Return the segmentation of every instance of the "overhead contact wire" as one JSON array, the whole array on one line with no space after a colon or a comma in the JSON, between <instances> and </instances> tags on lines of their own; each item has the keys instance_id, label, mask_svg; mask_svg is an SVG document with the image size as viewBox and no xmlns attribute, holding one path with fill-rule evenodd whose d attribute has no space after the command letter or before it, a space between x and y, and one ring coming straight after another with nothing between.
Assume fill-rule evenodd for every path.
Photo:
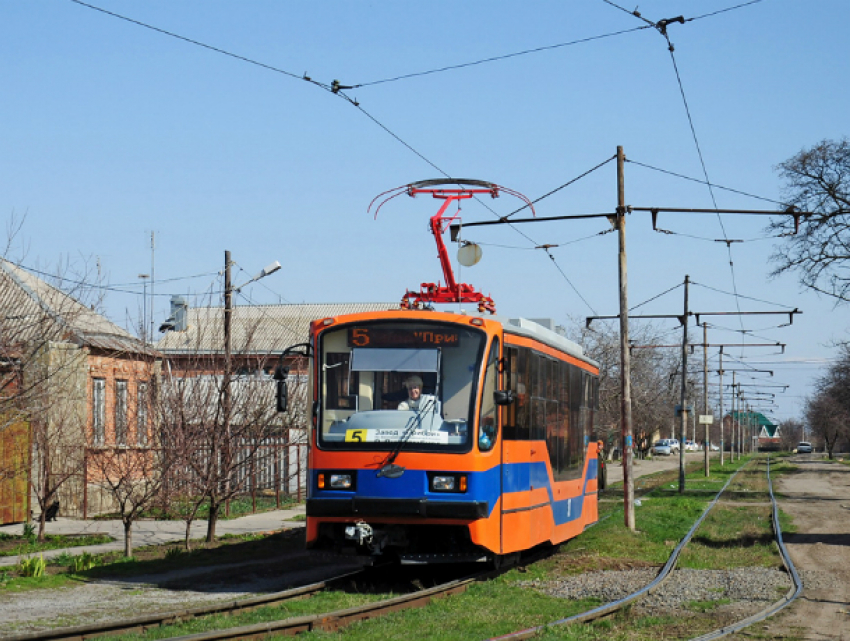
<instances>
[{"instance_id":1,"label":"overhead contact wire","mask_svg":"<svg viewBox=\"0 0 850 641\"><path fill-rule=\"evenodd\" d=\"M541 52L607 38L625 34L649 28L652 25L648 25L584 38L568 42L544 46L512 53L491 57L475 61L442 67L420 72L415 72L379 80L355 84L351 88L358 88L393 82L465 68Z\"/></svg>"}]
</instances>

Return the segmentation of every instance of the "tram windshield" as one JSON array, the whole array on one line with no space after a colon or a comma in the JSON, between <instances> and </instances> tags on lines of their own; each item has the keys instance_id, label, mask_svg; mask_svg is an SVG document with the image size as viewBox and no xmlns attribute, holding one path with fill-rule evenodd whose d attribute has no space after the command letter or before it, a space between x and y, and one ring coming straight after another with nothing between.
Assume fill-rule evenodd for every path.
<instances>
[{"instance_id":1,"label":"tram windshield","mask_svg":"<svg viewBox=\"0 0 850 641\"><path fill-rule=\"evenodd\" d=\"M469 449L477 374L480 368L486 334L481 330L466 326L436 323L393 321L364 323L344 326L323 333L319 347L321 361L321 392L318 421L320 446L330 449L392 449L403 441L406 449L434 451Z\"/></svg>"}]
</instances>

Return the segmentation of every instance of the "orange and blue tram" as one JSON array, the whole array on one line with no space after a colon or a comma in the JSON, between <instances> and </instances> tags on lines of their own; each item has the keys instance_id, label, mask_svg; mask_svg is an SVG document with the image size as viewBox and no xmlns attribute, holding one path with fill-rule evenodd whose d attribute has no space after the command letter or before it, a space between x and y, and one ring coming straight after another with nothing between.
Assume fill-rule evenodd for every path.
<instances>
[{"instance_id":1,"label":"orange and blue tram","mask_svg":"<svg viewBox=\"0 0 850 641\"><path fill-rule=\"evenodd\" d=\"M313 422L310 436L306 539L309 548L391 558L405 564L501 560L538 546L557 544L577 535L597 520L597 494L603 481L599 444L592 438L594 413L598 406L598 365L583 354L582 348L559 333L534 321L406 309L324 318L311 323L310 379L313 387ZM421 380L423 400L416 409L404 409L404 383L412 374Z\"/></svg>"},{"instance_id":2,"label":"orange and blue tram","mask_svg":"<svg viewBox=\"0 0 850 641\"><path fill-rule=\"evenodd\" d=\"M389 558L405 564L483 561L499 564L533 548L565 542L598 520L597 497L604 484L603 458L592 426L599 398L599 366L551 323L495 316L495 302L470 285L456 282L442 235L460 215L447 216L448 205L479 196L498 197L501 191L521 198L534 212L532 203L521 194L492 183L474 180L439 179L416 182L384 193L384 203L401 194L427 194L444 203L430 221L446 284L423 283L419 292L407 290L398 310L353 314L312 321L307 352L312 393L312 420L309 441L306 539L309 548ZM434 310L434 303L473 305L478 315ZM286 407L286 370L277 370L279 410Z\"/></svg>"}]
</instances>

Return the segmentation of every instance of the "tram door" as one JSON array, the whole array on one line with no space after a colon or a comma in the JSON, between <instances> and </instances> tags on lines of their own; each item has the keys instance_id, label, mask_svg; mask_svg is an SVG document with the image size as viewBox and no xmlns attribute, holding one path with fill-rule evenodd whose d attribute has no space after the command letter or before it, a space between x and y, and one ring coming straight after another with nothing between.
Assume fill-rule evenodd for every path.
<instances>
[{"instance_id":1,"label":"tram door","mask_svg":"<svg viewBox=\"0 0 850 641\"><path fill-rule=\"evenodd\" d=\"M513 391L515 400L512 404L502 407L502 440L501 481L502 487L501 512L502 554L531 547L531 495L530 491L532 444L530 439L531 399L527 376L530 350L505 346L503 363L503 388Z\"/></svg>"}]
</instances>

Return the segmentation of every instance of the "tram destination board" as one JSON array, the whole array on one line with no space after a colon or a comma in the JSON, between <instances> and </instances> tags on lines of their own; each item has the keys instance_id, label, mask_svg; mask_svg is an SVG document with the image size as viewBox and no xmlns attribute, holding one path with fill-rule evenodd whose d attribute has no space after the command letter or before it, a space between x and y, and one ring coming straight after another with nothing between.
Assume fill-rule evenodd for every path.
<instances>
[{"instance_id":1,"label":"tram destination board","mask_svg":"<svg viewBox=\"0 0 850 641\"><path fill-rule=\"evenodd\" d=\"M460 331L445 329L433 329L413 328L409 330L396 328L352 327L348 329L348 346L353 347L453 347L460 345Z\"/></svg>"}]
</instances>

